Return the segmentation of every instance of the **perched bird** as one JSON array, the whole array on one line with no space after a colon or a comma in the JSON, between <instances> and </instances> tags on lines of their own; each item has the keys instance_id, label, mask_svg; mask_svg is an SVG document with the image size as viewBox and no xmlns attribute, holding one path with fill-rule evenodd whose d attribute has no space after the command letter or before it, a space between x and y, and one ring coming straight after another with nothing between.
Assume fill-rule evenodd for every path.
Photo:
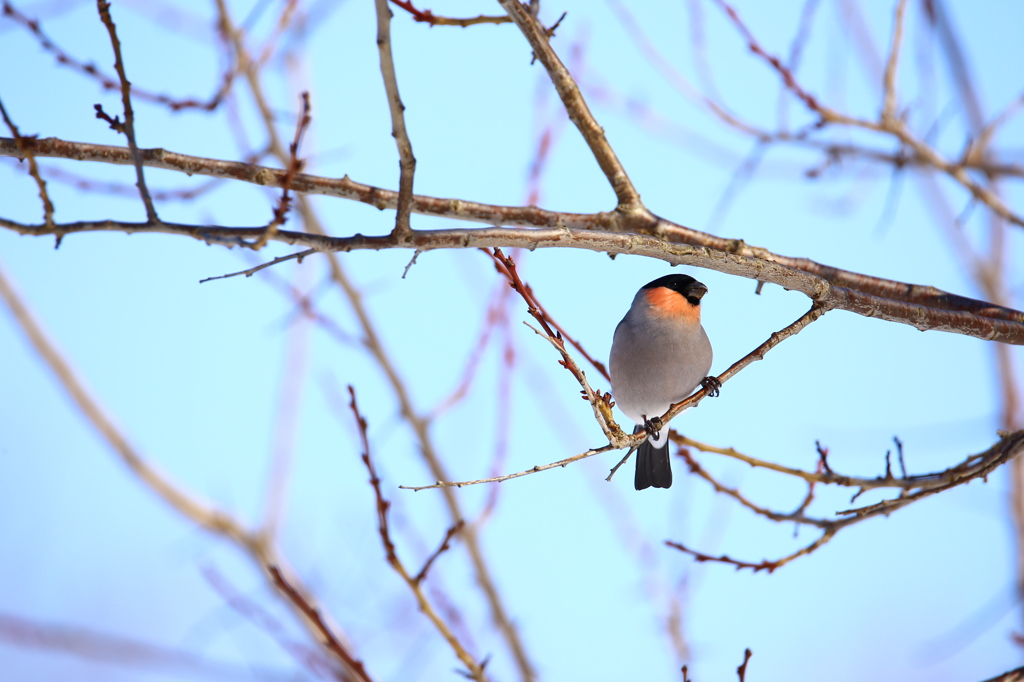
<instances>
[{"instance_id":1,"label":"perched bird","mask_svg":"<svg viewBox=\"0 0 1024 682\"><path fill-rule=\"evenodd\" d=\"M687 275L673 274L656 279L640 289L634 298L631 307L615 330L610 356L612 393L620 410L638 425L633 433L647 430L650 436L638 448L634 488L641 490L649 487L670 488L672 477L668 448L667 425L655 420L666 412L670 405L681 401L701 385L710 386L716 395L719 385L716 379L707 376L712 362L712 347L700 320L700 302L708 290L704 284Z\"/></svg>"}]
</instances>

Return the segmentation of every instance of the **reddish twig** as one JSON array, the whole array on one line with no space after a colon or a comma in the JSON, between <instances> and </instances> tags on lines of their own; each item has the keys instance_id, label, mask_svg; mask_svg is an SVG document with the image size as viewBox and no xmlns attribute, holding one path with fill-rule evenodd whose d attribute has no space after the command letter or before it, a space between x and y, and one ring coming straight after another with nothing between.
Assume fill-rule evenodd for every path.
<instances>
[{"instance_id":1,"label":"reddish twig","mask_svg":"<svg viewBox=\"0 0 1024 682\"><path fill-rule=\"evenodd\" d=\"M489 16L481 15L470 18L452 18L434 15L430 9L422 10L418 9L408 0L390 0L390 2L409 13L416 22L426 23L432 26L456 26L465 27L482 24L498 24L511 23L511 19L507 16Z\"/></svg>"},{"instance_id":2,"label":"reddish twig","mask_svg":"<svg viewBox=\"0 0 1024 682\"><path fill-rule=\"evenodd\" d=\"M486 680L484 668L487 662L479 663L467 651L448 625L440 616L423 591L421 582L436 555L428 560L418 575L414 576L410 575L397 553L391 537L388 516L390 502L384 498L381 487L381 483L371 459L366 420L361 414L358 407L354 388L350 385L348 389L350 397L349 406L355 418L363 452L361 458L370 476L370 483L374 492L378 522L378 532L384 549L387 562L405 582L415 597L420 610L433 624L468 670L468 675L479 682ZM462 527L456 523L456 528L448 530L448 535L436 554L438 555L446 549L451 536Z\"/></svg>"},{"instance_id":3,"label":"reddish twig","mask_svg":"<svg viewBox=\"0 0 1024 682\"><path fill-rule=\"evenodd\" d=\"M330 658L321 651L293 639L287 629L276 616L232 585L223 574L211 565L201 566L201 573L211 587L231 609L266 634L300 665L321 677L333 676L337 669ZM295 606L296 604L279 583L273 583L278 593L286 598ZM298 611L307 622L316 624L314 620L308 617L304 609L299 606ZM303 599L302 604L308 605L307 600ZM268 568L268 575L272 577L272 572ZM317 637L322 639L322 635L317 632Z\"/></svg>"},{"instance_id":4,"label":"reddish twig","mask_svg":"<svg viewBox=\"0 0 1024 682\"><path fill-rule=\"evenodd\" d=\"M795 559L813 552L829 541L837 533L836 529L826 529L821 536L812 543L793 553L775 560L766 560L756 563L734 559L726 555L722 555L717 557L690 549L677 542L671 541L665 541L666 545L693 556L698 563L713 562L722 563L734 566L736 570L750 569L755 573L764 570L770 573Z\"/></svg>"},{"instance_id":5,"label":"reddish twig","mask_svg":"<svg viewBox=\"0 0 1024 682\"><path fill-rule=\"evenodd\" d=\"M268 240L275 236L280 226L284 224L291 206L292 200L289 193L296 176L301 170L305 162L298 158L298 151L303 136L311 121L309 92L301 92L301 99L302 105L293 140L289 147L289 160L282 188L282 194L271 221L267 226L263 233L250 247L254 250L260 250L267 244ZM292 257L302 257L294 254Z\"/></svg>"},{"instance_id":6,"label":"reddish twig","mask_svg":"<svg viewBox=\"0 0 1024 682\"><path fill-rule=\"evenodd\" d=\"M286 580L279 568L275 565L268 565L267 570L276 586L306 617L313 624L320 635L324 646L341 660L356 674L357 678L368 682L372 680L366 672L362 662L354 657L345 644L338 639L324 619L318 607L313 604Z\"/></svg>"},{"instance_id":7,"label":"reddish twig","mask_svg":"<svg viewBox=\"0 0 1024 682\"><path fill-rule=\"evenodd\" d=\"M732 21L748 43L750 51L762 58L776 70L789 90L805 103L811 111L821 111L822 107L815 97L802 88L795 78L791 70L777 57L764 50L756 39L740 18L735 9L723 0L714 0Z\"/></svg>"},{"instance_id":8,"label":"reddish twig","mask_svg":"<svg viewBox=\"0 0 1024 682\"><path fill-rule=\"evenodd\" d=\"M829 474L833 473L828 463L827 458L829 453L829 449L821 445L816 439L815 444L816 450L819 457L819 468L823 469Z\"/></svg>"},{"instance_id":9,"label":"reddish twig","mask_svg":"<svg viewBox=\"0 0 1024 682\"><path fill-rule=\"evenodd\" d=\"M603 363L595 359L583 348L581 344L565 331L563 327L554 320L535 296L531 287L520 279L513 258L504 255L500 248L496 248L492 251L484 250L494 260L496 269L502 274L508 278L511 288L519 294L527 304L529 314L537 320L547 334L552 337L568 341L606 380L610 381L609 372Z\"/></svg>"},{"instance_id":10,"label":"reddish twig","mask_svg":"<svg viewBox=\"0 0 1024 682\"><path fill-rule=\"evenodd\" d=\"M737 668L737 672L739 680L739 682L745 682L745 678L747 666L752 654L751 650L747 648L744 653L744 659L741 665Z\"/></svg>"}]
</instances>

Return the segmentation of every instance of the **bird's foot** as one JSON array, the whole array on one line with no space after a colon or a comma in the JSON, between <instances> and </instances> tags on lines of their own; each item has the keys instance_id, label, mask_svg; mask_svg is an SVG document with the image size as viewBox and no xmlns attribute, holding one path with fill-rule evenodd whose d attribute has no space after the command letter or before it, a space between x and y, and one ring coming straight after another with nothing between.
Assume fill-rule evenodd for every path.
<instances>
[{"instance_id":1,"label":"bird's foot","mask_svg":"<svg viewBox=\"0 0 1024 682\"><path fill-rule=\"evenodd\" d=\"M643 428L650 436L656 440L659 436L660 432L664 425L660 417L654 417L650 419L646 419Z\"/></svg>"},{"instance_id":2,"label":"bird's foot","mask_svg":"<svg viewBox=\"0 0 1024 682\"><path fill-rule=\"evenodd\" d=\"M708 391L708 397L718 397L720 393L721 383L716 377L708 376L701 380L700 384L704 389Z\"/></svg>"}]
</instances>

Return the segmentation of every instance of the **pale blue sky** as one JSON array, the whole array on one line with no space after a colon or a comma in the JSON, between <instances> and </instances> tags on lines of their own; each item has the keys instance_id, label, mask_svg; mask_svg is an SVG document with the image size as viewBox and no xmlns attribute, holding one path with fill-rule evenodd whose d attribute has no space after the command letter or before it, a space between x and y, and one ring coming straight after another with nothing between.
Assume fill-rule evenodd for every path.
<instances>
[{"instance_id":1,"label":"pale blue sky","mask_svg":"<svg viewBox=\"0 0 1024 682\"><path fill-rule=\"evenodd\" d=\"M813 534L765 522L714 493L679 462L672 490L636 493L630 470L603 482L618 453L502 484L482 534L485 553L542 680L679 679L678 664L662 625L671 594L679 596L694 681L731 680L745 647L754 650L747 680L981 680L1021 664L1009 634L1019 630L1006 471L842 532L827 547L768 576L700 563L663 546L664 539L753 560L777 557L811 541ZM197 284L200 279L248 267L253 255L168 236L95 234L66 237L62 246L0 230L0 263L92 391L146 457L190 490L254 523L260 518L295 315L287 299L260 276ZM71 405L5 311L0 324L0 613L126 636L252 667L292 672L296 665L266 632L232 611L203 574L211 569L276 616L295 640L303 635L241 554L185 522L139 485ZM578 75L607 134L650 209L677 222L842 268L977 296L911 176L904 177L898 203L887 210L891 171L853 163L810 183L802 176L821 156L776 148L714 226L715 207L751 145L668 86L639 52L606 2L544 1L544 20L569 12L553 45L565 58L579 46ZM871 320L836 310L785 343L672 425L692 437L794 466L814 468L816 439L830 448L832 468L853 474L878 475L895 434L914 473L941 469L993 444L999 414L991 348L979 340ZM311 327L300 373L304 381L282 550L351 639L375 680L454 679L457 663L382 559L372 498L350 414L334 405L347 383L356 386L402 553L416 567L448 526L439 493L397 490L431 481L381 373L361 350ZM503 204L523 203L538 130L562 115L545 76L514 27L427 28L396 9L392 39L421 193ZM267 82L284 138L291 139L299 89L310 90L314 119L304 144L311 172L395 188L398 166L378 67L372 1L321 2L293 67L275 63ZM418 408L426 412L456 386L493 291L505 285L479 252L427 252L402 280L408 252L343 254ZM549 346L520 324L528 315L518 302L511 309L516 355L506 472L554 461L602 443L591 413ZM118 145L124 140L92 116L94 102L118 113L119 97L53 62L26 32L0 17L0 97L23 133ZM521 258L522 273L551 314L595 355L606 358L613 330L639 286L670 271L663 263L583 252L539 251ZM222 64L206 3L113 2L131 79L139 88L205 98L217 88ZM719 372L807 309L805 296L712 272L687 270L710 287L703 312ZM988 116L1019 96L1021 4L952 9ZM879 84L867 78L846 38L840 1L821 2L798 76L829 104L868 117L878 110ZM489 474L495 452L501 348L489 347L471 397L433 424L432 435L453 476L467 480ZM778 80L747 48L713 3L701 2L709 62L726 103L744 117L772 127L778 110ZM230 118L136 104L140 145L218 158L241 158ZM543 179L542 207L577 212L611 209L615 198L573 126L563 127ZM430 580L454 596L475 652L498 681L515 679L511 660L480 603L461 547L440 559ZM18 679L178 680L196 677L184 670L118 666L0 643L2 667ZM901 106L928 122L949 108L953 97L939 52L920 39L922 14L910 3ZM252 226L268 221L277 194L227 183L195 202L157 205L166 220ZM106 68L113 60L93 3L51 15L53 3L19 3L66 51ZM687 2L644 3L636 15L658 48L693 79ZM787 511L798 506L801 486L704 455L701 463L760 503ZM85 194L51 181L57 220L144 218L138 199ZM804 3L735 3L767 50L786 55ZM338 293L323 287L324 262L316 257L275 268L277 276L319 293L317 306L355 336L355 319ZM313 203L332 235L390 230L394 213L318 197ZM0 214L33 223L42 215L33 183L13 161L0 159ZM693 137L649 131L599 92L648 108ZM131 168L43 160L42 165L104 181L134 182ZM889 40L892 3L869 3L866 20L877 48ZM422 5L453 17L499 12L497 3L448 1ZM264 141L245 86L238 85L243 135L254 148ZM960 152L964 121L953 113L938 138L947 154ZM191 188L204 180L149 169L152 188ZM458 491L467 514L477 515L493 490L478 486ZM850 492L821 492L813 509L823 515L847 507ZM1009 150L1024 148L1024 126L1017 120L996 141ZM974 211L963 230L983 242L984 211ZM280 3L270 3L253 28L265 36ZM1023 206L1019 183L1004 184L1008 203ZM1007 246L1011 263L1024 253L1018 230ZM968 198L943 182L956 213ZM916 76L930 63L937 79L925 89ZM788 119L798 126L808 117L791 102ZM452 224L414 216L422 229ZM257 3L235 2L239 19ZM890 151L888 141L850 135ZM260 259L291 252L275 244ZM1020 273L1010 282L1020 307Z\"/></svg>"}]
</instances>

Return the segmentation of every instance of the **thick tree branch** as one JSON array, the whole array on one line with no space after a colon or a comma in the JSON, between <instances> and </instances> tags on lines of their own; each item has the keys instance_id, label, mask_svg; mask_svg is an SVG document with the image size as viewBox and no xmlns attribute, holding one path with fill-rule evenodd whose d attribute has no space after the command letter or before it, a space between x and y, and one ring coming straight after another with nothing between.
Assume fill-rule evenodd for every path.
<instances>
[{"instance_id":1,"label":"thick tree branch","mask_svg":"<svg viewBox=\"0 0 1024 682\"><path fill-rule=\"evenodd\" d=\"M768 263L742 272L719 271L764 281L812 295L817 285L793 272L784 282L768 278L777 274L769 264L814 275L829 283L855 292L940 310L971 312L982 317L1024 323L1024 313L978 300L951 294L930 286L909 284L843 270L807 259L780 255L762 247L750 246L742 240L716 237L652 215L641 232L656 234L665 242L703 247ZM492 225L558 227L602 232L625 232L620 213L614 211L593 214L564 213L531 207L500 206L462 200L413 195L412 212ZM144 165L188 174L238 180L262 186L283 188L287 182L287 171L248 163L201 158L157 148L140 150ZM0 137L0 156L23 158L27 152L37 156L132 165L131 151L124 147L68 142L57 138L23 139L24 152L20 151L16 139ZM382 210L397 208L398 192L359 183L347 177L327 178L299 173L290 184L294 192L337 197L366 203ZM106 221L72 224L68 231L119 230ZM361 248L389 248L404 245L386 241L386 238L366 238L359 235L349 239L385 239L376 245ZM653 243L646 236L626 235L622 245L632 241ZM531 239L485 246L529 246ZM863 307L871 307L871 299L858 299ZM765 268L764 278L758 275L757 267ZM696 264L710 269L719 269L711 264ZM312 242L282 241L313 246ZM432 248L453 248L455 243ZM324 243L323 250L336 250ZM1 223L13 228L14 222Z\"/></svg>"},{"instance_id":2,"label":"thick tree branch","mask_svg":"<svg viewBox=\"0 0 1024 682\"><path fill-rule=\"evenodd\" d=\"M770 260L742 256L706 248L665 242L650 236L575 229L518 229L491 227L492 228L416 231L406 240L394 235L337 237L281 230L273 237L276 241L323 251L378 250L392 248L411 248L422 252L435 249L513 247L528 248L574 248L614 254L630 254L650 257L675 265L690 265L770 283L803 293L824 308L845 310L862 315L913 326L918 329L950 332L1008 344L1024 345L1024 322L996 319L979 313L942 309L876 296L833 285L821 277L789 268ZM263 234L265 227L230 227L165 223L154 224L106 221L29 225L0 217L0 226L25 235L64 235L82 232L109 231L179 234L207 242L231 246L247 246L247 241ZM943 293L933 300L942 304L948 297L1005 317L1022 316L1019 312ZM915 289L913 285L901 285L907 290Z\"/></svg>"}]
</instances>

